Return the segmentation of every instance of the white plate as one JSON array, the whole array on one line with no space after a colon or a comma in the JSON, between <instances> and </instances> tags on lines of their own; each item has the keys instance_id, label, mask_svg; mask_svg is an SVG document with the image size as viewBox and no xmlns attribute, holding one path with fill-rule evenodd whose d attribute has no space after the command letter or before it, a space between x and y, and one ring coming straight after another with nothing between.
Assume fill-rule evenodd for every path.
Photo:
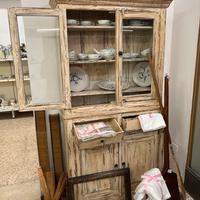
<instances>
[{"instance_id":1,"label":"white plate","mask_svg":"<svg viewBox=\"0 0 200 200\"><path fill-rule=\"evenodd\" d=\"M98 84L98 86L102 89L107 90L114 91L116 87L115 86L115 82L110 80L105 80L107 81L100 81ZM129 83L127 82L123 82L122 84L122 88L123 90L128 89L129 85Z\"/></svg>"},{"instance_id":2,"label":"white plate","mask_svg":"<svg viewBox=\"0 0 200 200\"><path fill-rule=\"evenodd\" d=\"M151 76L149 64L148 62L141 62L137 64L134 69L133 74L133 80L138 86L143 87L147 87L151 85Z\"/></svg>"},{"instance_id":3,"label":"white plate","mask_svg":"<svg viewBox=\"0 0 200 200\"><path fill-rule=\"evenodd\" d=\"M78 92L82 91L88 87L89 81L87 73L81 68L79 67L71 67L70 70L70 81L71 91L76 92Z\"/></svg>"}]
</instances>

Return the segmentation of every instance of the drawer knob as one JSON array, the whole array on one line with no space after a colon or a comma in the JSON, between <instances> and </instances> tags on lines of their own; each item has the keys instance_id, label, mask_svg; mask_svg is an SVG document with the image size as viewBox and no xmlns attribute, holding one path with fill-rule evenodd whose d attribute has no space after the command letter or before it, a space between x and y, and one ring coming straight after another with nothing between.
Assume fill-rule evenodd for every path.
<instances>
[{"instance_id":1,"label":"drawer knob","mask_svg":"<svg viewBox=\"0 0 200 200\"><path fill-rule=\"evenodd\" d=\"M114 168L118 168L118 164L116 164L115 163Z\"/></svg>"},{"instance_id":2,"label":"drawer knob","mask_svg":"<svg viewBox=\"0 0 200 200\"><path fill-rule=\"evenodd\" d=\"M123 54L123 51L119 51L118 54L120 56L124 55Z\"/></svg>"},{"instance_id":3,"label":"drawer knob","mask_svg":"<svg viewBox=\"0 0 200 200\"><path fill-rule=\"evenodd\" d=\"M126 163L124 162L122 162L122 167L125 168L126 167Z\"/></svg>"}]
</instances>

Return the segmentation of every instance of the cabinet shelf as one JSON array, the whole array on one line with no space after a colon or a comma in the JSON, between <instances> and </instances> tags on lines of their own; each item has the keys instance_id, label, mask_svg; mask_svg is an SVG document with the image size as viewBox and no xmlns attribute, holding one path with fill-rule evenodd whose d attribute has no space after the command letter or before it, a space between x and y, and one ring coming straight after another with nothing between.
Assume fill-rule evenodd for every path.
<instances>
[{"instance_id":1,"label":"cabinet shelf","mask_svg":"<svg viewBox=\"0 0 200 200\"><path fill-rule=\"evenodd\" d=\"M75 31L113 31L115 30L115 26L85 26L73 25L75 26L70 25L69 27L68 25L68 30ZM139 29L143 30L147 29L146 30L154 28L151 26L123 26L123 30L130 30Z\"/></svg>"},{"instance_id":2,"label":"cabinet shelf","mask_svg":"<svg viewBox=\"0 0 200 200\"><path fill-rule=\"evenodd\" d=\"M0 114L1 112L5 112L18 111L19 110L18 106L15 107L11 106L5 106L4 108L0 107Z\"/></svg>"},{"instance_id":3,"label":"cabinet shelf","mask_svg":"<svg viewBox=\"0 0 200 200\"><path fill-rule=\"evenodd\" d=\"M9 58L11 59L0 59L0 62L13 62L14 61L13 58ZM22 61L28 61L28 59L26 58L22 58Z\"/></svg>"},{"instance_id":4,"label":"cabinet shelf","mask_svg":"<svg viewBox=\"0 0 200 200\"><path fill-rule=\"evenodd\" d=\"M114 60L99 60L95 61L89 60L85 60L83 61L79 60L77 61L70 61L70 64L88 64L103 63L113 63L116 61ZM123 62L137 62L144 61L148 61L148 58L142 57L140 58L124 59L123 58Z\"/></svg>"},{"instance_id":5,"label":"cabinet shelf","mask_svg":"<svg viewBox=\"0 0 200 200\"><path fill-rule=\"evenodd\" d=\"M0 83L2 83L15 82L17 80L13 78L9 79L2 79L1 78ZM30 81L30 78L26 78L26 79L23 80L25 81Z\"/></svg>"},{"instance_id":6,"label":"cabinet shelf","mask_svg":"<svg viewBox=\"0 0 200 200\"><path fill-rule=\"evenodd\" d=\"M99 95L104 95L115 94L115 91L110 91L104 90L98 89L100 90L89 90L78 92L71 92L71 96L74 97L88 96ZM149 92L151 91L150 87L144 87L146 88L138 87L131 87L125 90L123 90L123 93L132 93L136 92L134 93L143 92Z\"/></svg>"}]
</instances>

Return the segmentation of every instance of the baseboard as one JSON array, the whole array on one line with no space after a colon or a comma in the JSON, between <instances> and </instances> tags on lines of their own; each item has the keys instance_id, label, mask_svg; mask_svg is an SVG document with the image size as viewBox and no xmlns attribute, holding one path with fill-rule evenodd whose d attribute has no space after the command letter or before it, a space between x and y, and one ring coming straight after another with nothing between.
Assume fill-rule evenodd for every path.
<instances>
[{"instance_id":1,"label":"baseboard","mask_svg":"<svg viewBox=\"0 0 200 200\"><path fill-rule=\"evenodd\" d=\"M200 175L195 172L191 168L187 167L185 173L185 187L188 192L194 199L195 200L200 200Z\"/></svg>"}]
</instances>

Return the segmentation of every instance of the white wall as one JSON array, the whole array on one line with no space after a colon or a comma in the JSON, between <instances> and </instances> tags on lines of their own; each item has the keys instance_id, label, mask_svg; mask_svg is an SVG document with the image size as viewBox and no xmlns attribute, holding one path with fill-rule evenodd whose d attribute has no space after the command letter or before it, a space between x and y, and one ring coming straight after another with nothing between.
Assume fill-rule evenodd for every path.
<instances>
[{"instance_id":1,"label":"white wall","mask_svg":"<svg viewBox=\"0 0 200 200\"><path fill-rule=\"evenodd\" d=\"M0 44L5 45L11 44L10 43L10 38L9 27L7 15L7 9L0 9L0 25L1 23L0 28Z\"/></svg>"},{"instance_id":2,"label":"white wall","mask_svg":"<svg viewBox=\"0 0 200 200\"><path fill-rule=\"evenodd\" d=\"M49 7L49 0L21 0L21 3L23 7Z\"/></svg>"},{"instance_id":3,"label":"white wall","mask_svg":"<svg viewBox=\"0 0 200 200\"><path fill-rule=\"evenodd\" d=\"M13 7L17 7L21 6L21 4L20 0L0 0L0 8L6 8Z\"/></svg>"},{"instance_id":4,"label":"white wall","mask_svg":"<svg viewBox=\"0 0 200 200\"><path fill-rule=\"evenodd\" d=\"M198 30L200 15L200 0L174 0L173 8L171 7L169 8L168 13L169 14L168 19L173 19L170 21L168 21L167 39L166 48L166 53L165 66L166 71L169 71L170 77L170 129L174 143L178 145L178 148L176 154L177 159L181 168L182 175L184 176L185 166L187 156L188 140L189 136L190 120L192 101L193 89L193 85L195 65L197 45Z\"/></svg>"}]
</instances>

